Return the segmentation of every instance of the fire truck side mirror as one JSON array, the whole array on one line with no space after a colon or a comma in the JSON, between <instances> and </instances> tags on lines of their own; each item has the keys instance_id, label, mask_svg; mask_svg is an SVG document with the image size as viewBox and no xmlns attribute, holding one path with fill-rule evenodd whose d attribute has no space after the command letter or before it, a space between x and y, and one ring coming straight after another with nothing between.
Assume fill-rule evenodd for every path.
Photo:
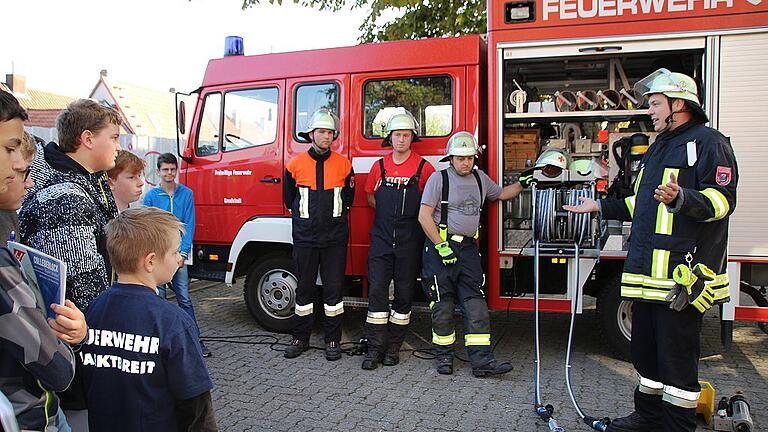
<instances>
[{"instance_id":1,"label":"fire truck side mirror","mask_svg":"<svg viewBox=\"0 0 768 432\"><path fill-rule=\"evenodd\" d=\"M177 115L177 127L180 134L185 134L186 130L185 123L185 101L180 101L178 106Z\"/></svg>"}]
</instances>

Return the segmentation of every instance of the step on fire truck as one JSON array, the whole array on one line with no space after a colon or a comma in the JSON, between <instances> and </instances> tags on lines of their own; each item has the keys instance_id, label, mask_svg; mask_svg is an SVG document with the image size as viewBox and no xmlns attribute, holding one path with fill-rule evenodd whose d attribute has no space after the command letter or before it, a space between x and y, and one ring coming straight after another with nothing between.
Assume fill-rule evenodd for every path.
<instances>
[{"instance_id":1,"label":"step on fire truck","mask_svg":"<svg viewBox=\"0 0 768 432\"><path fill-rule=\"evenodd\" d=\"M194 190L197 210L192 276L231 283L245 276L244 293L248 309L263 327L281 332L291 327L296 284L291 257L291 218L282 201L282 179L286 162L309 148L297 139L315 109L328 108L341 117L340 133L332 148L352 161L358 185L363 185L373 163L389 151L381 147L382 127L391 114L406 109L418 117L421 141L412 147L438 167L449 135L460 130L472 131L487 148L479 163L498 183L509 184L536 159L543 146L561 148L574 160L586 160L599 193L619 195L631 186L641 155L656 136L639 97L631 92L634 83L660 66L695 77L711 125L731 137L740 168L738 206L731 219L728 268L732 301L720 309L723 343L730 345L734 320L768 321L768 224L762 175L768 165L768 0L515 0L488 2L488 35L380 43L339 48L247 56L238 43L223 58L210 60L200 88L190 94L177 94L179 153L182 158L180 181ZM620 274L632 225L604 220L592 232L597 253L577 260L556 248L541 258L541 311L568 312L574 299L584 295L595 297L601 330L616 355L628 359L632 304L619 299ZM531 198L529 190L512 202L488 204L481 238L487 276L488 305L494 310L532 310ZM364 189L358 186L351 215L347 271L350 283L348 303L364 304L367 291L366 262L373 211L366 204ZM581 281L570 280L578 264Z\"/></svg>"}]
</instances>

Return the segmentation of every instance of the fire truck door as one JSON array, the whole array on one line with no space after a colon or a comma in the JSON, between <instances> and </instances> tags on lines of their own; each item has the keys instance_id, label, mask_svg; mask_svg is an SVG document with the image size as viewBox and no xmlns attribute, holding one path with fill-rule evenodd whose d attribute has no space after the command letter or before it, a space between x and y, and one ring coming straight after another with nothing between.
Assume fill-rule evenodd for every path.
<instances>
[{"instance_id":1,"label":"fire truck door","mask_svg":"<svg viewBox=\"0 0 768 432\"><path fill-rule=\"evenodd\" d=\"M232 242L243 223L255 216L272 216L285 214L282 200L283 150L282 134L278 132L283 125L284 81L274 81L248 85L205 94L196 137L193 162L189 167L186 180L195 193L196 213L197 220L195 238L195 243L209 243Z\"/></svg>"}]
</instances>

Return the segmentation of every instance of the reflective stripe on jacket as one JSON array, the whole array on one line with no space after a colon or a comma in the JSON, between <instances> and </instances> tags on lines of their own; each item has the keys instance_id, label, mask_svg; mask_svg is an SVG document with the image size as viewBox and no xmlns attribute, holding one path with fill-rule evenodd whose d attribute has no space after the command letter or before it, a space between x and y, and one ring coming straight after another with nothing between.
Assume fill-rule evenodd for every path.
<instances>
[{"instance_id":1,"label":"reflective stripe on jacket","mask_svg":"<svg viewBox=\"0 0 768 432\"><path fill-rule=\"evenodd\" d=\"M736 191L738 180L738 167L729 139L716 130L690 121L671 131L660 134L643 159L641 171L634 187L635 195L624 199L608 199L600 201L604 218L633 221L628 253L621 284L621 294L625 299L664 302L667 294L674 284L671 273L678 264L685 264L685 254L690 253L693 258L691 265L703 263L717 274L715 280L707 282L715 291L715 304L729 301L728 277L726 273L727 255L728 221L736 205ZM660 185L668 182L674 173L681 190L675 202L668 206L655 200L654 191Z\"/></svg>"},{"instance_id":2,"label":"reflective stripe on jacket","mask_svg":"<svg viewBox=\"0 0 768 432\"><path fill-rule=\"evenodd\" d=\"M300 246L323 247L338 245L346 245L349 231L347 217L348 209L351 205L354 195L354 174L351 163L348 159L332 151L319 156L312 147L308 152L299 155L287 164L285 175L284 196L286 206L291 209L293 222L293 243Z\"/></svg>"}]
</instances>

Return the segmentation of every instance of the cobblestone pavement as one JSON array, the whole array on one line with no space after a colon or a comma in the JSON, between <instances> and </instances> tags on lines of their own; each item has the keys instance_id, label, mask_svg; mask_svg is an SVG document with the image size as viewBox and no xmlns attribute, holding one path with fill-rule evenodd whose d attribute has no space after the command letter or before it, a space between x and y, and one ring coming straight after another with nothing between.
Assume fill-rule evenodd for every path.
<instances>
[{"instance_id":1,"label":"cobblestone pavement","mask_svg":"<svg viewBox=\"0 0 768 432\"><path fill-rule=\"evenodd\" d=\"M531 313L498 313L492 313L492 338L500 342L494 350L498 359L511 362L515 367L512 372L499 378L473 379L468 363L457 362L455 373L450 376L437 375L431 362L402 352L400 365L364 372L360 367L362 357L345 356L338 362L327 362L321 350L311 350L296 359L288 360L265 344L253 345L212 341L207 343L214 356L206 360L215 385L213 396L218 424L222 431L382 430L479 431L549 431L548 427L533 414L533 322ZM768 337L753 323L735 323L733 350L724 354L719 341L719 325L716 313L709 313L705 319L700 377L713 383L719 397L743 389L750 403L757 431L768 425ZM635 381L631 364L610 358L599 340L595 310L586 310L577 322L572 374L577 400L586 412L595 416L615 416L627 414L632 408L631 396ZM259 327L247 312L240 283L230 288L222 284L198 283L192 295L203 335L209 337L263 334L276 336L280 342L288 342L289 336L266 332ZM568 315L544 314L541 321L542 343L542 391L544 402L556 406L555 418L567 430L590 430L580 422L571 405L564 382L564 356L567 339ZM404 349L429 348L430 322L426 313L415 313ZM357 341L362 336L365 311L360 309L346 310L343 341ZM313 335L312 346L323 346L322 336ZM702 431L711 429L700 422Z\"/></svg>"}]
</instances>

